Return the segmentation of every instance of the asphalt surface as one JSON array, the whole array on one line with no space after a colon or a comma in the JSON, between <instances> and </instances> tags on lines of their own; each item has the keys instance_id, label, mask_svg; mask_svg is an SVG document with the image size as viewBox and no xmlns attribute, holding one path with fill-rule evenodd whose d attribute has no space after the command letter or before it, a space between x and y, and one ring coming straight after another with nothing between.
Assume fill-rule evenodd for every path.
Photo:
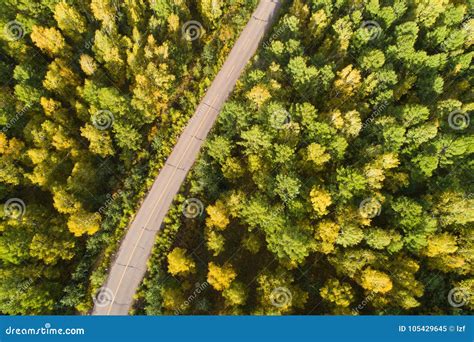
<instances>
[{"instance_id":1,"label":"asphalt surface","mask_svg":"<svg viewBox=\"0 0 474 342\"><path fill-rule=\"evenodd\" d=\"M188 172L197 158L202 145L213 125L223 105L229 96L245 67L254 54L269 28L280 6L280 1L274 0L261 0L257 8L236 42L227 59L187 125L132 222L113 262L106 282L94 300L95 304L92 315L127 315L133 303L133 297L145 274L147 261L150 255L158 232L166 215Z\"/></svg>"}]
</instances>

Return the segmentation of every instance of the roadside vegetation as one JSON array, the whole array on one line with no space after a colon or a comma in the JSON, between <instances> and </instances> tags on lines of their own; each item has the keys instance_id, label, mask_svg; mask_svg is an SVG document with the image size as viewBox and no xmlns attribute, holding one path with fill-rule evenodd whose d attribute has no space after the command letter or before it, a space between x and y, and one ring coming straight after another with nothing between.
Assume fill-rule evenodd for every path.
<instances>
[{"instance_id":1,"label":"roadside vegetation","mask_svg":"<svg viewBox=\"0 0 474 342\"><path fill-rule=\"evenodd\" d=\"M473 160L474 144L472 114L474 107L472 62L474 37L473 1L422 0L350 1L294 0L275 26L224 108L200 158L169 215L149 266L149 274L140 293L139 309L148 314L465 314L474 309L473 236L474 211ZM177 232L172 244L165 234L170 232Z\"/></svg>"},{"instance_id":2,"label":"roadside vegetation","mask_svg":"<svg viewBox=\"0 0 474 342\"><path fill-rule=\"evenodd\" d=\"M135 0L25 1L3 1L0 11L1 36L0 47L0 199L2 206L0 213L0 314L39 314L87 312L91 308L93 294L103 283L110 258L137 208L207 87L220 67L257 1L166 0L148 1Z\"/></svg>"}]
</instances>

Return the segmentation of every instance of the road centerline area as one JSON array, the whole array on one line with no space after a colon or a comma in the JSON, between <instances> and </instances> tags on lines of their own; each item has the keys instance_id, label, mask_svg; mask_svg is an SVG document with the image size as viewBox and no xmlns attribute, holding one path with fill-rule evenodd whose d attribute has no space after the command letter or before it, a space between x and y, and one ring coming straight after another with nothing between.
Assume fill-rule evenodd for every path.
<instances>
[{"instance_id":1,"label":"road centerline area","mask_svg":"<svg viewBox=\"0 0 474 342\"><path fill-rule=\"evenodd\" d=\"M223 106L248 62L255 53L262 39L269 28L280 6L280 2L273 0L262 0L257 7L226 60L183 132L138 211L123 240L103 288L109 289L113 294L111 300L105 303L96 304L93 310L92 315L127 315L133 303L133 297L146 271L146 263L151 253L157 233L167 212L194 162L205 139ZM151 222L158 228L154 230L146 229ZM203 114L203 106L208 107Z\"/></svg>"}]
</instances>

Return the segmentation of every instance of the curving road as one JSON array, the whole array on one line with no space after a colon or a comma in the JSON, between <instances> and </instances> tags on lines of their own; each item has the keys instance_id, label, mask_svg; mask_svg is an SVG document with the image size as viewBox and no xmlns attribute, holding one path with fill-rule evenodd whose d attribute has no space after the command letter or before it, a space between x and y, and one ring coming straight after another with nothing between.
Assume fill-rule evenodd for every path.
<instances>
[{"instance_id":1,"label":"curving road","mask_svg":"<svg viewBox=\"0 0 474 342\"><path fill-rule=\"evenodd\" d=\"M228 98L244 68L256 51L267 30L271 27L272 22L280 6L280 0L261 0L257 8L236 42L227 59L183 132L136 215L120 247L116 258L113 263L107 280L102 289L100 297L96 302L92 315L127 315L133 303L133 297L146 272L146 264L152 250L156 236L166 215L188 172L197 158L202 145L213 125L224 103Z\"/></svg>"}]
</instances>

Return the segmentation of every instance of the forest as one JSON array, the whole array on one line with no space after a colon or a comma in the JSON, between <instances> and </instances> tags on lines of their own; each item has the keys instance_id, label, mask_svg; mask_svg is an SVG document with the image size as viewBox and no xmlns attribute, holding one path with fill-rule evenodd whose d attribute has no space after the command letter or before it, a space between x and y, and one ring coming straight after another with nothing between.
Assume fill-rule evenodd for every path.
<instances>
[{"instance_id":1,"label":"forest","mask_svg":"<svg viewBox=\"0 0 474 342\"><path fill-rule=\"evenodd\" d=\"M163 232L158 237L148 273L139 294L134 312L152 315L169 314L282 315L289 314L322 315L472 314L474 289L473 254L474 250L473 125L470 121L474 107L473 84L474 2L441 0L418 1L402 0L345 1L341 0L295 0L287 3L280 17L223 109L200 157L168 216Z\"/></svg>"},{"instance_id":2,"label":"forest","mask_svg":"<svg viewBox=\"0 0 474 342\"><path fill-rule=\"evenodd\" d=\"M144 281L137 294L133 314L156 315L328 315L468 314L474 311L474 168L473 88L474 0L288 0L227 102L159 233ZM136 211L259 0L4 0L0 9L0 295L0 315L88 314L93 306L93 296L105 281L110 263Z\"/></svg>"},{"instance_id":3,"label":"forest","mask_svg":"<svg viewBox=\"0 0 474 342\"><path fill-rule=\"evenodd\" d=\"M110 260L132 217L207 87L220 67L257 1L172 0L81 0L75 1L55 0L37 1L4 0L0 9L0 179L0 313L12 315L88 313L93 304L92 297L97 288L103 283Z\"/></svg>"}]
</instances>

